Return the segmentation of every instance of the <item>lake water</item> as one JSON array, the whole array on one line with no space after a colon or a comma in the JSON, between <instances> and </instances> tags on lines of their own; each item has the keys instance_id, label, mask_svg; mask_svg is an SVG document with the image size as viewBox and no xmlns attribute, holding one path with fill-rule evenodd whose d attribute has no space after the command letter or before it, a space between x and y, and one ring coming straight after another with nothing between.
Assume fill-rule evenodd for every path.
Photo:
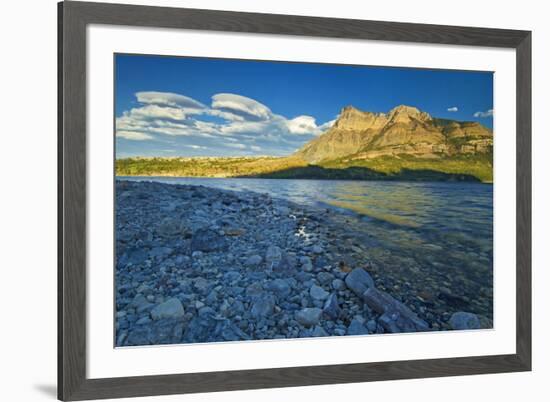
<instances>
[{"instance_id":1,"label":"lake water","mask_svg":"<svg viewBox=\"0 0 550 402\"><path fill-rule=\"evenodd\" d=\"M459 310L471 311L492 319L493 303L493 185L474 183L314 180L240 179L148 177L118 177L130 180L152 180L166 183L199 185L232 190L246 190L265 193L301 204L331 207L342 212L342 219L358 242L368 250L368 255L386 280L386 288L406 291L421 295L422 299L433 303L432 309Z\"/></svg>"}]
</instances>

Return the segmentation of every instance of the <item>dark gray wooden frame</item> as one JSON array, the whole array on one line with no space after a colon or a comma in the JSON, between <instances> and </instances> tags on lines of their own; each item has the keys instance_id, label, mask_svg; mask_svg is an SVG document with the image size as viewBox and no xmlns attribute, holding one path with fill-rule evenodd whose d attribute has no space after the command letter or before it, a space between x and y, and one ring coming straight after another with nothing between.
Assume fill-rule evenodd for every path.
<instances>
[{"instance_id":1,"label":"dark gray wooden frame","mask_svg":"<svg viewBox=\"0 0 550 402\"><path fill-rule=\"evenodd\" d=\"M58 83L58 398L62 400L78 400L297 386L524 371L531 369L531 31L524 31L311 17L94 3L64 2L58 4ZM517 87L516 112L517 173L516 180L517 216L516 220L517 236L516 276L517 284L517 315L516 354L503 355L300 367L95 379L86 378L86 103L86 27L90 24L99 24L306 36L510 48L516 50L516 83Z\"/></svg>"}]
</instances>

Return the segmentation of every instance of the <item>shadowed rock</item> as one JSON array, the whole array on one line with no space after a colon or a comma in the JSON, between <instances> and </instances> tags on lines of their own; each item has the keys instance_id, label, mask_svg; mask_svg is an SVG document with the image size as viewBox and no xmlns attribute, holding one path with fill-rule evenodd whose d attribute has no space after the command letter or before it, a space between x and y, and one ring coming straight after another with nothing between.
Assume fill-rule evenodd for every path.
<instances>
[{"instance_id":1,"label":"shadowed rock","mask_svg":"<svg viewBox=\"0 0 550 402\"><path fill-rule=\"evenodd\" d=\"M336 293L332 293L328 298L325 303L323 309L324 314L333 320L334 320L338 319L341 313L341 309L338 302L338 298Z\"/></svg>"},{"instance_id":2,"label":"shadowed rock","mask_svg":"<svg viewBox=\"0 0 550 402\"><path fill-rule=\"evenodd\" d=\"M410 309L387 293L374 288L370 288L363 294L363 298L369 307L378 313L383 315L379 318L379 322L386 331L391 333L425 331L429 329L429 325L421 319Z\"/></svg>"}]
</instances>

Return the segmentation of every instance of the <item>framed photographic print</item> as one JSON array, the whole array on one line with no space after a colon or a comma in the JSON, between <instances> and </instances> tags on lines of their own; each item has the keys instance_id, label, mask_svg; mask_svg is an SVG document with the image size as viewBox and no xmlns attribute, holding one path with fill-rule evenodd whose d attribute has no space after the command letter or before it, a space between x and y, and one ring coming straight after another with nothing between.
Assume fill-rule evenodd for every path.
<instances>
[{"instance_id":1,"label":"framed photographic print","mask_svg":"<svg viewBox=\"0 0 550 402\"><path fill-rule=\"evenodd\" d=\"M524 31L78 2L59 2L59 399L77 400L507 372L531 370L531 33Z\"/></svg>"}]
</instances>

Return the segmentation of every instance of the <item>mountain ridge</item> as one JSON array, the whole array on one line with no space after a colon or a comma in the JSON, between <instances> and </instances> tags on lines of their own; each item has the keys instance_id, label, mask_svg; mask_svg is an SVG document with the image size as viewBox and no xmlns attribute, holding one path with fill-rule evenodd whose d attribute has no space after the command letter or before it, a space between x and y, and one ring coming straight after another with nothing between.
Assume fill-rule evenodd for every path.
<instances>
[{"instance_id":1,"label":"mountain ridge","mask_svg":"<svg viewBox=\"0 0 550 402\"><path fill-rule=\"evenodd\" d=\"M356 159L370 159L386 156L399 157L400 154L424 158L438 158L468 154L492 154L493 132L477 122L468 122L446 119L435 118L413 106L401 105L395 107L387 113L378 113L360 110L350 105L342 109L334 125L318 137L307 143L294 154L312 164L345 157Z\"/></svg>"}]
</instances>

